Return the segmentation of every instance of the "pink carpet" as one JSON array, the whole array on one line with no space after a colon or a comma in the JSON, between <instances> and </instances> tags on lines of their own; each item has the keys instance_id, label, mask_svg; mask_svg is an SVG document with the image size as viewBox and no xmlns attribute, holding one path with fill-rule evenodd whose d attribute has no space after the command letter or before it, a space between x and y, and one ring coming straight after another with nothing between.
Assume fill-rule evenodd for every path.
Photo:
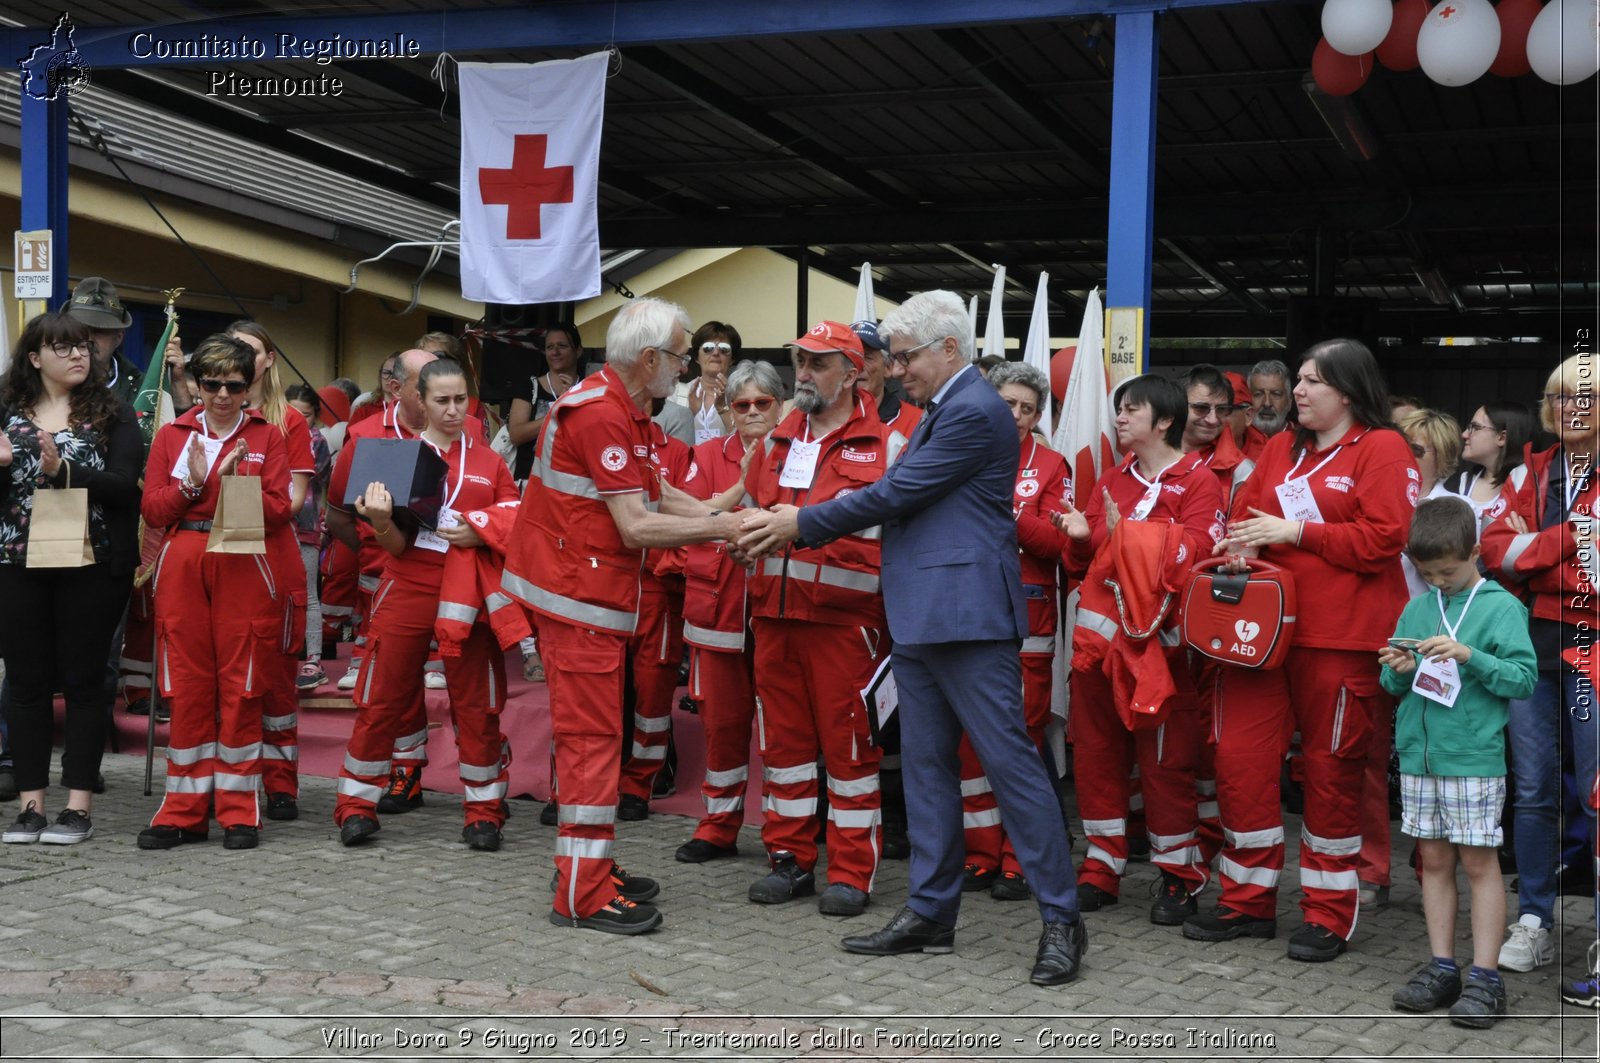
<instances>
[{"instance_id":1,"label":"pink carpet","mask_svg":"<svg viewBox=\"0 0 1600 1063\"><path fill-rule=\"evenodd\" d=\"M510 775L510 796L547 800L550 793L550 724L547 686L523 680L520 654L514 650L507 655L508 699L501 716L501 727L509 739L513 753ZM299 714L300 771L307 775L337 777L355 716L353 704L346 708L315 708L302 705ZM704 813L699 790L704 775L704 742L699 716L674 709L673 724L678 754L677 793L651 801L652 811L698 818ZM429 758L423 779L425 789L458 794L463 790L457 772L457 754L450 730L448 692L429 690L425 695L430 729ZM119 705L114 716L122 753L144 755L147 718L126 714ZM754 741L751 750L751 782L746 801L746 823L760 824L761 779L759 753ZM324 662L324 669L334 681L347 670L348 647L340 646L340 660ZM330 683L305 697L321 699L344 695ZM156 743L159 748L166 740L166 725L156 724ZM157 759L155 788L159 793L164 765ZM684 692L681 687L674 695L674 707Z\"/></svg>"}]
</instances>

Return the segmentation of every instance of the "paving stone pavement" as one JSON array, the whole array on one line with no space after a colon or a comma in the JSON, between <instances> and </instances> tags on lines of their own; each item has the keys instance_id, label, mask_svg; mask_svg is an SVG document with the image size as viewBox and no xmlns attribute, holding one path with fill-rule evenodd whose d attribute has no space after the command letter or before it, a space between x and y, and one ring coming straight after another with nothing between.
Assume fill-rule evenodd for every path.
<instances>
[{"instance_id":1,"label":"paving stone pavement","mask_svg":"<svg viewBox=\"0 0 1600 1063\"><path fill-rule=\"evenodd\" d=\"M740 858L696 866L675 863L672 851L691 834L688 820L666 816L620 825L619 858L628 869L660 879L664 928L634 939L556 927L547 922L553 829L537 824L538 805L515 801L502 852L471 853L460 843L460 798L429 793L426 808L385 819L383 831L364 849L342 850L331 822L333 781L306 778L299 822L265 824L261 849L228 853L214 840L165 852L138 852L133 841L160 801L140 795L142 758L107 755L108 793L97 800L94 839L80 846L0 846L0 1058L195 1059L489 1058L792 1059L944 1058L1365 1059L1596 1059L1600 1014L1560 1005L1556 992L1561 970L1576 971L1594 931L1580 899L1564 902L1560 967L1507 976L1512 1016L1489 1032L1462 1031L1442 1017L1393 1013L1389 994L1428 953L1415 878L1397 866L1392 906L1362 918L1350 953L1327 965L1287 961L1283 939L1298 921L1291 889L1284 892L1279 940L1200 945L1147 921L1147 898L1157 877L1148 864L1131 865L1120 905L1087 916L1091 942L1084 977L1070 986L1045 990L1026 981L1039 929L1034 905L967 896L953 955L866 959L839 950L840 935L881 925L905 898L906 864L885 863L869 913L855 921L823 918L810 900L771 908L746 902L747 885L765 871L757 832L745 831ZM1463 918L1457 955L1470 955Z\"/></svg>"}]
</instances>

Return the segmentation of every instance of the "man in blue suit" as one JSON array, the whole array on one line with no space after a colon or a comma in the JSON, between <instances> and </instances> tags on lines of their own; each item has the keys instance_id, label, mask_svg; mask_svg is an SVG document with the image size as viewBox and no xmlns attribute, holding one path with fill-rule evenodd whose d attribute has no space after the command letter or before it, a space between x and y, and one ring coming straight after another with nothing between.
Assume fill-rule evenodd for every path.
<instances>
[{"instance_id":1,"label":"man in blue suit","mask_svg":"<svg viewBox=\"0 0 1600 1063\"><path fill-rule=\"evenodd\" d=\"M905 785L912 850L909 902L882 931L842 940L845 950L868 955L953 951L964 856L958 744L963 731L969 736L992 786L1021 867L1039 902L1044 928L1030 980L1039 985L1060 985L1077 977L1088 937L1079 913L1065 821L1045 766L1024 725L1019 649L1028 628L1011 502L1020 445L1010 410L972 364L966 308L954 293L938 291L917 295L886 316L878 331L890 343L889 362L911 398L928 408L897 463L878 481L844 497L799 509L782 506L746 517L741 547L756 557L799 539L812 546L873 525L882 525L881 582L893 645L892 667L899 693Z\"/></svg>"}]
</instances>

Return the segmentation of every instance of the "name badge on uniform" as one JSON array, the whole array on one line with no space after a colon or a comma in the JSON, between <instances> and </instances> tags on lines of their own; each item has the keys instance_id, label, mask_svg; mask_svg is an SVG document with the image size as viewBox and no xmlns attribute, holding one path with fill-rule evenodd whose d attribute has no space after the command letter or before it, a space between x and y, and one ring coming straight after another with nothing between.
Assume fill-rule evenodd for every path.
<instances>
[{"instance_id":1,"label":"name badge on uniform","mask_svg":"<svg viewBox=\"0 0 1600 1063\"><path fill-rule=\"evenodd\" d=\"M197 435L190 438L198 438L204 448L207 477L216 464L226 439ZM174 479L182 480L186 479L189 471L189 448L192 444L186 443L180 450L171 474Z\"/></svg>"},{"instance_id":2,"label":"name badge on uniform","mask_svg":"<svg viewBox=\"0 0 1600 1063\"><path fill-rule=\"evenodd\" d=\"M1318 523L1322 523L1323 519L1313 493L1307 475L1286 481L1274 489L1286 519Z\"/></svg>"},{"instance_id":3,"label":"name badge on uniform","mask_svg":"<svg viewBox=\"0 0 1600 1063\"><path fill-rule=\"evenodd\" d=\"M1147 520L1160 496L1161 486L1159 479L1149 486L1129 516L1131 520L1142 521Z\"/></svg>"},{"instance_id":4,"label":"name badge on uniform","mask_svg":"<svg viewBox=\"0 0 1600 1063\"><path fill-rule=\"evenodd\" d=\"M1454 705L1460 693L1461 685L1458 666L1454 660L1432 661L1424 657L1420 661L1412 686L1413 691L1428 699L1447 707Z\"/></svg>"},{"instance_id":5,"label":"name badge on uniform","mask_svg":"<svg viewBox=\"0 0 1600 1063\"><path fill-rule=\"evenodd\" d=\"M779 481L779 486L796 489L806 489L812 485L821 446L820 441L806 443L794 440L790 446Z\"/></svg>"}]
</instances>

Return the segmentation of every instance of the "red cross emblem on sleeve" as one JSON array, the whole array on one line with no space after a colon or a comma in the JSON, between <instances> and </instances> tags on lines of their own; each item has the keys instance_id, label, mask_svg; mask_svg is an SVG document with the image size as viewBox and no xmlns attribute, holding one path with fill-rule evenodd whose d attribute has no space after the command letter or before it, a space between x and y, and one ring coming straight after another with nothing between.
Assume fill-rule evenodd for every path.
<instances>
[{"instance_id":1,"label":"red cross emblem on sleeve","mask_svg":"<svg viewBox=\"0 0 1600 1063\"><path fill-rule=\"evenodd\" d=\"M512 166L508 168L479 168L479 187L481 200L486 205L507 205L506 238L538 240L541 235L541 210L545 204L572 203L574 187L573 166L546 167L547 134L519 134L514 137Z\"/></svg>"}]
</instances>

